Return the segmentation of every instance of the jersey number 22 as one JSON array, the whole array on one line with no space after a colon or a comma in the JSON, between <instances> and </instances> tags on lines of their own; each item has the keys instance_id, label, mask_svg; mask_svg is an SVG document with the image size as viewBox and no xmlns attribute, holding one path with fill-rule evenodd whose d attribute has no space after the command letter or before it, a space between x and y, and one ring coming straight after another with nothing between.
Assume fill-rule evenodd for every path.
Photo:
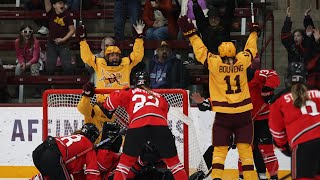
<instances>
[{"instance_id":1,"label":"jersey number 22","mask_svg":"<svg viewBox=\"0 0 320 180\"><path fill-rule=\"evenodd\" d=\"M154 106L159 107L159 99L157 97L151 96L152 95L147 96L140 94L136 94L132 97L132 101L136 102L134 106L133 113L134 113L141 109L142 107L147 106Z\"/></svg>"}]
</instances>

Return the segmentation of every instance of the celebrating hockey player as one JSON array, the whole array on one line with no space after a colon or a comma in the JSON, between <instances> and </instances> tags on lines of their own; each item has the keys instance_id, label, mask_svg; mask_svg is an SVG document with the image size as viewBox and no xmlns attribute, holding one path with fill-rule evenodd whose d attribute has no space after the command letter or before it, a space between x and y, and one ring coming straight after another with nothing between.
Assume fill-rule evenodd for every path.
<instances>
[{"instance_id":1,"label":"celebrating hockey player","mask_svg":"<svg viewBox=\"0 0 320 180\"><path fill-rule=\"evenodd\" d=\"M232 42L224 42L218 47L219 55L217 55L210 53L197 34L197 31L192 23L188 20L186 16L179 18L178 23L185 36L188 37L192 45L197 60L203 64L207 65L210 72L209 81L209 86L210 98L212 106L212 110L216 112L215 121L213 128L213 136L215 137L213 140L214 149L212 165L212 171L211 175L213 179L217 180L223 177L224 164L228 150L230 136L234 134L237 147L242 164L244 178L248 180L254 178L253 154L252 153L251 145L253 138L253 126L251 118L251 111L252 107L246 74L246 69L250 66L252 59L257 55L257 46L258 32L260 32L260 28L256 25L252 26L250 35L245 46L244 50L236 55L236 48Z\"/></svg>"},{"instance_id":2,"label":"celebrating hockey player","mask_svg":"<svg viewBox=\"0 0 320 180\"><path fill-rule=\"evenodd\" d=\"M259 70L256 68L260 66L260 62L256 62L251 65L247 70L247 75L249 88L251 99L253 105L252 116L254 123L254 129L253 154L255 166L257 170L259 180L263 180L267 179L266 172L266 168L270 175L270 179L273 180L279 179L278 178L277 174L279 166L277 158L274 153L274 150L272 140L272 136L269 130L268 121L269 107L268 103L273 96L273 90L280 85L280 80L276 72L272 70ZM191 97L197 104L200 111L211 110L211 104L209 99L205 99L198 93L193 93ZM243 179L241 161L239 161L238 167L240 175L239 174L239 179ZM212 161L212 157L206 156L208 160Z\"/></svg>"},{"instance_id":3,"label":"celebrating hockey player","mask_svg":"<svg viewBox=\"0 0 320 180\"><path fill-rule=\"evenodd\" d=\"M73 176L75 180L76 179L81 179L81 177L86 176L87 179L93 179L101 180L100 175L98 167L96 153L93 149L84 154L79 156L79 154L92 147L99 135L99 130L91 123L84 124L79 132L69 136L61 137L54 137L48 136L47 139L34 150L32 155L34 164L41 174L37 176L40 178L55 180L70 180Z\"/></svg>"},{"instance_id":4,"label":"celebrating hockey player","mask_svg":"<svg viewBox=\"0 0 320 180\"><path fill-rule=\"evenodd\" d=\"M137 21L137 25L133 25L135 30L138 35L133 46L133 52L127 57L121 57L121 50L116 46L108 46L105 52L105 58L98 58L92 53L88 44L86 41L86 31L83 25L78 27L77 26L76 35L77 38L80 42L80 49L81 59L95 70L97 78L96 87L102 89L120 89L126 86L129 87L130 85L130 73L133 67L142 61L144 55L143 36L145 24L141 21ZM106 95L99 95L97 99L98 102L104 102Z\"/></svg>"},{"instance_id":5,"label":"celebrating hockey player","mask_svg":"<svg viewBox=\"0 0 320 180\"><path fill-rule=\"evenodd\" d=\"M288 65L288 81L290 82L290 86L277 96L277 97L270 107L269 124L270 130L275 142L275 145L286 155L292 157L291 164L292 169L291 170L292 179L299 180L305 180L320 179L320 165L319 167L320 157L319 151L320 145L320 91L316 90L308 89L306 85L306 71L303 62L294 62Z\"/></svg>"},{"instance_id":6,"label":"celebrating hockey player","mask_svg":"<svg viewBox=\"0 0 320 180\"><path fill-rule=\"evenodd\" d=\"M108 111L114 111L119 106L124 107L128 113L130 121L129 128L127 131L123 149L123 153L120 158L120 161L116 169L114 179L119 180L126 179L131 167L134 165L144 148L146 142L150 141L152 143L159 154L159 156L165 163L171 171L176 180L186 180L188 178L183 166L178 157L174 139L172 133L168 127L167 116L169 106L165 98L149 89L150 83L148 74L144 72L137 72L135 79L135 87L137 88L131 89L127 88L120 91L116 91L110 94L110 95L106 100L104 106Z\"/></svg>"}]
</instances>

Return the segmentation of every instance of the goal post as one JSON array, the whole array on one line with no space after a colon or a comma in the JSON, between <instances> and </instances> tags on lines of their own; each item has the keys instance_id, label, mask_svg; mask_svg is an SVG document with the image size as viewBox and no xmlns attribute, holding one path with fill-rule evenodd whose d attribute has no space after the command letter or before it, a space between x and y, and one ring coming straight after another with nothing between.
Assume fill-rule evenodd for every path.
<instances>
[{"instance_id":1,"label":"goal post","mask_svg":"<svg viewBox=\"0 0 320 180\"><path fill-rule=\"evenodd\" d=\"M204 164L193 123L188 116L189 114L189 108L188 91L181 89L153 89L153 91L159 93L167 100L170 107L168 114L168 124L175 138L179 158L183 163L188 174L191 168L193 172L196 170L203 170L204 166L199 164ZM84 119L83 115L77 110L77 106L82 96L82 89L48 89L43 94L43 118L42 137L44 141L48 135L55 136L64 136L69 135L83 125ZM121 126L127 126L129 121L127 114L124 108L120 107L115 111L115 122ZM109 94L117 89L96 89L94 94ZM95 95L91 100L91 104L95 103Z\"/></svg>"}]
</instances>

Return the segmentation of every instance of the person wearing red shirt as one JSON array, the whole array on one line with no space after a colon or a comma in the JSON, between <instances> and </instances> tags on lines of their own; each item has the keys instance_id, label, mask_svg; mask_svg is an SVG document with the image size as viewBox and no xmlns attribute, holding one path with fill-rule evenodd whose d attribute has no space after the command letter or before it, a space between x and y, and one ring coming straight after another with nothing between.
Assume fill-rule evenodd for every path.
<instances>
[{"instance_id":1,"label":"person wearing red shirt","mask_svg":"<svg viewBox=\"0 0 320 180\"><path fill-rule=\"evenodd\" d=\"M290 82L289 87L277 95L270 107L269 124L270 130L274 140L275 145L286 155L291 157L291 171L292 179L299 180L303 180L320 179L319 173L320 171L320 156L319 152L320 144L320 91L316 90L308 89L306 85L306 71L303 62L294 62L288 65L288 82Z\"/></svg>"},{"instance_id":2,"label":"person wearing red shirt","mask_svg":"<svg viewBox=\"0 0 320 180\"><path fill-rule=\"evenodd\" d=\"M32 154L33 161L36 167L40 172L42 178L54 180L54 179L65 180L70 180L72 176L78 179L77 177L81 177L85 176L87 180L101 180L99 169L98 168L96 152L93 150L89 151L83 155L77 156L82 152L90 148L98 137L100 133L93 123L88 123L83 125L83 126L79 132L69 136L60 137L56 137L48 136L46 140L35 149ZM76 156L78 157L73 160L70 160Z\"/></svg>"},{"instance_id":3,"label":"person wearing red shirt","mask_svg":"<svg viewBox=\"0 0 320 180\"><path fill-rule=\"evenodd\" d=\"M159 152L159 156L171 171L176 180L187 180L188 178L183 166L178 157L174 138L168 126L167 117L169 106L165 98L149 89L150 84L149 75L144 72L137 72L135 79L135 89L125 89L111 93L104 103L104 107L109 111L113 111L120 106L125 108L130 120L123 148L123 153L120 158L120 161L116 168L114 180L119 180L126 179L131 167L133 166L142 152L146 142L151 141L155 148Z\"/></svg>"}]
</instances>

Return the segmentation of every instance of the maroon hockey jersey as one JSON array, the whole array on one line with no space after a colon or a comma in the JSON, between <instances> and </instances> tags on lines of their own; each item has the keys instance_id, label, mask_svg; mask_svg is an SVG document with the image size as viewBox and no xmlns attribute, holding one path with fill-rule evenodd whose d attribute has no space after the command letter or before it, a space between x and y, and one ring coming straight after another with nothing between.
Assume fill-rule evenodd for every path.
<instances>
[{"instance_id":1,"label":"maroon hockey jersey","mask_svg":"<svg viewBox=\"0 0 320 180\"><path fill-rule=\"evenodd\" d=\"M308 91L310 99L306 101L306 106L302 106L301 108L298 108L293 105L293 100L292 95L290 92L282 95L271 105L270 109L269 122L269 126L271 133L273 136L276 144L281 147L288 143L289 143L290 147L292 148L299 144L315 139L320 138L320 90L310 90Z\"/></svg>"},{"instance_id":2,"label":"maroon hockey jersey","mask_svg":"<svg viewBox=\"0 0 320 180\"><path fill-rule=\"evenodd\" d=\"M253 105L252 113L252 117L256 116L254 120L263 120L268 118L269 110L269 105L266 105L263 110L261 110L258 114L258 112L265 103L263 98L261 95L262 87L267 86L274 89L280 85L280 80L277 74L274 70L256 70L254 74L254 76L252 80L248 82L249 89L252 103Z\"/></svg>"},{"instance_id":3,"label":"maroon hockey jersey","mask_svg":"<svg viewBox=\"0 0 320 180\"><path fill-rule=\"evenodd\" d=\"M97 160L96 151L92 150L74 160L67 164L66 165L67 171L68 169L69 174L73 174L75 176L80 176L84 174L86 175L86 179L89 180L101 180L100 175L98 167ZM73 157L77 155L81 152L93 146L89 139L82 135L78 134L74 135L73 135L61 137L57 137L55 138L59 149L61 153L62 157L64 161L65 162Z\"/></svg>"},{"instance_id":4,"label":"maroon hockey jersey","mask_svg":"<svg viewBox=\"0 0 320 180\"><path fill-rule=\"evenodd\" d=\"M111 111L116 109L119 105L120 106L124 107L129 116L129 128L135 128L142 127L148 125L163 125L168 126L167 119L167 115L169 107L166 99L159 94L154 92L150 92L150 94L145 90L138 88L134 89L124 89L120 91L116 91L110 94L110 96L105 100L104 106L106 109Z\"/></svg>"}]
</instances>

